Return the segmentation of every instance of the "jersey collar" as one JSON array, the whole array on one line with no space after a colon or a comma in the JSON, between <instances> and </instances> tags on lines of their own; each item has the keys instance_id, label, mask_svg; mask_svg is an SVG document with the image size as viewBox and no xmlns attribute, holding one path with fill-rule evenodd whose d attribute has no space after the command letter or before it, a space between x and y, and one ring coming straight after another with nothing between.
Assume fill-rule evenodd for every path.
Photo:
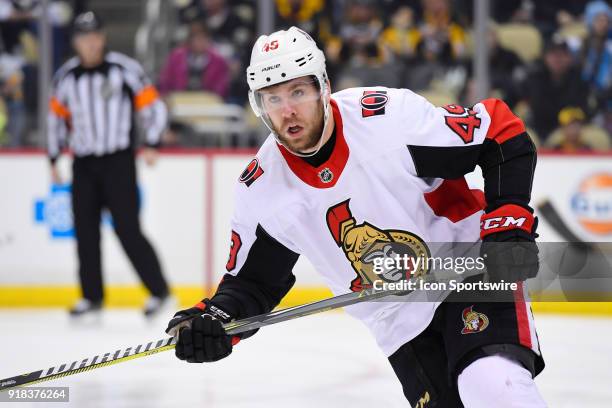
<instances>
[{"instance_id":1,"label":"jersey collar","mask_svg":"<svg viewBox=\"0 0 612 408\"><path fill-rule=\"evenodd\" d=\"M316 188L329 188L334 186L338 180L348 160L349 153L349 149L343 134L343 129L342 118L336 102L331 98L330 103L335 124L336 136L336 142L334 148L328 160L317 167L313 167L299 157L291 153L283 146L277 143L279 149L292 172L305 183Z\"/></svg>"}]
</instances>

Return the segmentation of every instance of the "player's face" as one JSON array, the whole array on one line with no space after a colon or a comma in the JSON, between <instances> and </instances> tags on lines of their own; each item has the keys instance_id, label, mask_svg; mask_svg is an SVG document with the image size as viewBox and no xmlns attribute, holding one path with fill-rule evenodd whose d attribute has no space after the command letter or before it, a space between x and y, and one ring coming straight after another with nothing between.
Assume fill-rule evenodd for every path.
<instances>
[{"instance_id":1,"label":"player's face","mask_svg":"<svg viewBox=\"0 0 612 408\"><path fill-rule=\"evenodd\" d=\"M88 32L90 33L77 34L74 38L73 43L76 51L84 64L87 65L93 64L99 62L103 56L106 43L106 36L101 32Z\"/></svg>"},{"instance_id":2,"label":"player's face","mask_svg":"<svg viewBox=\"0 0 612 408\"><path fill-rule=\"evenodd\" d=\"M323 106L320 92L316 85L316 81L309 77L301 77L281 84L262 89L259 93L262 107L268 116L281 142L292 151L302 153L307 153L316 149L323 130Z\"/></svg>"}]
</instances>

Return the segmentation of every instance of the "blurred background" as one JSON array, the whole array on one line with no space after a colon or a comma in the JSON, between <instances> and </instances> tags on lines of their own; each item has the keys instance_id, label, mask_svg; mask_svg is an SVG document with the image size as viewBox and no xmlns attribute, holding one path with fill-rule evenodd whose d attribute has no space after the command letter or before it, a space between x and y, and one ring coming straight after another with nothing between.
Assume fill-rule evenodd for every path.
<instances>
[{"instance_id":1,"label":"blurred background","mask_svg":"<svg viewBox=\"0 0 612 408\"><path fill-rule=\"evenodd\" d=\"M151 240L180 304L189 304L214 289L225 270L235 181L269 132L248 106L245 70L257 35L296 25L311 34L325 52L333 90L356 86L406 87L420 93L437 105L458 103L469 106L486 97L501 97L525 122L540 151L531 203L540 217L540 240L550 241L612 242L612 162L610 152L612 124L612 8L607 1L369 0L277 0L245 1L205 0L0 0L0 192L0 306L68 306L78 298L73 218L70 203L70 154L63 155L58 164L68 183L53 185L45 152L49 94L54 73L73 53L70 30L75 15L93 9L104 23L108 49L125 53L140 62L169 109L168 126L162 137L161 159L156 167L143 166L138 160L140 213L144 231ZM101 225L104 278L107 306L134 306L142 303L145 295L118 243L108 214ZM329 294L309 263L301 258L296 267L298 282L287 303L299 303ZM199 63L186 70L176 70L187 54ZM483 187L478 168L469 178L472 185Z\"/></svg>"},{"instance_id":2,"label":"blurred background","mask_svg":"<svg viewBox=\"0 0 612 408\"><path fill-rule=\"evenodd\" d=\"M268 133L248 105L245 71L256 36L294 25L310 33L325 52L333 91L355 86L407 87L438 105L457 103L469 106L486 97L502 98L525 122L540 151L531 201L540 220L540 240L596 242L609 254L612 235L612 9L609 1L551 0L252 0L0 0L0 332L15 334L0 339L0 378L86 356L163 336L167 314L153 324L145 323L139 311L147 296L114 235L112 221L105 215L101 225L106 307L102 322L92 326L74 326L65 310L80 297L69 185L52 184L45 147L49 96L54 72L73 55L69 30L76 14L92 9L104 20L109 49L127 54L139 61L161 94L169 112L168 127L163 136L159 163L150 168L137 159L141 225L156 250L178 306L189 306L214 290L228 259L234 184ZM75 406L167 406L178 401L220 406L312 406L305 401L318 400L317 405L404 406L400 390L387 363L363 328L340 313L295 323L297 330L270 328L242 346L244 353L218 365L218 372L183 366L169 356L74 377L63 384L74 385ZM610 371L601 355L610 355L612 345L596 340L610 334L611 303L542 302L533 304L548 367L538 381L552 407L609 406ZM298 281L282 305L295 305L331 295L311 266L303 257L294 268ZM199 71L180 75L174 69L186 51L200 57ZM281 385L281 393L256 386L252 379L262 377L257 356L267 356L265 377ZM57 164L69 181L71 154L64 154ZM196 396L174 393L181 385L193 389L206 384ZM320 375L322 371L364 387L353 387ZM468 176L471 185L483 187L479 170ZM363 389L370 387L386 394L364 399ZM346 347L346 330L352 333L353 351ZM155 373L176 369L162 382ZM220 379L231 377L236 386L230 387ZM293 372L285 362L293 361Z\"/></svg>"},{"instance_id":3,"label":"blurred background","mask_svg":"<svg viewBox=\"0 0 612 408\"><path fill-rule=\"evenodd\" d=\"M284 0L238 1L216 0L1 0L0 9L0 148L42 147L44 143L42 120L52 73L72 55L69 32L72 17L85 10L95 10L105 22L110 49L125 53L141 62L165 98L171 113L171 126L164 138L165 145L186 147L257 146L267 134L247 107L247 87L244 76L252 45L259 34L295 25L310 33L326 53L333 90L362 85L406 87L423 94L437 105L454 102L470 105L486 96L501 97L525 120L539 147L561 151L609 150L612 122L611 2L567 0L558 1L390 0ZM174 78L172 68L181 47L209 56L210 62L202 66L203 79L195 82Z\"/></svg>"}]
</instances>

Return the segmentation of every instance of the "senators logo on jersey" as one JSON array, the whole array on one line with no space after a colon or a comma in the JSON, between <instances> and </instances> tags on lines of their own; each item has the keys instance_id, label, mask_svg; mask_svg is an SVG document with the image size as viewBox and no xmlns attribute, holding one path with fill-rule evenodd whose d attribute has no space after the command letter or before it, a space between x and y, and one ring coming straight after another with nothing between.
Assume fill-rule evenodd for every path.
<instances>
[{"instance_id":1,"label":"senators logo on jersey","mask_svg":"<svg viewBox=\"0 0 612 408\"><path fill-rule=\"evenodd\" d=\"M254 158L247 166L245 170L242 173L239 179L239 182L244 183L248 187L264 173L263 169L261 167L257 158Z\"/></svg>"},{"instance_id":2,"label":"senators logo on jersey","mask_svg":"<svg viewBox=\"0 0 612 408\"><path fill-rule=\"evenodd\" d=\"M464 323L464 327L461 332L461 334L471 334L481 332L487 328L489 324L489 320L486 315L473 310L473 304L472 306L465 308L462 313L462 318Z\"/></svg>"},{"instance_id":3,"label":"senators logo on jersey","mask_svg":"<svg viewBox=\"0 0 612 408\"><path fill-rule=\"evenodd\" d=\"M363 118L379 115L385 115L385 106L389 98L386 91L378 91L368 90L363 92L363 95L360 100L360 104L362 108L362 116Z\"/></svg>"},{"instance_id":4,"label":"senators logo on jersey","mask_svg":"<svg viewBox=\"0 0 612 408\"><path fill-rule=\"evenodd\" d=\"M427 272L427 263L420 263L418 269L414 270L407 265L407 269L387 268L379 275L374 271L375 263L382 265L385 258L393 258L407 256L414 259L421 257L430 257L429 249L422 239L415 235L406 231L396 230L383 230L366 222L358 225L349 208L349 199L328 209L326 219L329 230L338 246L342 248L358 277L351 281L350 290L356 292L372 287L374 281L396 282L416 276L424 276Z\"/></svg>"}]
</instances>

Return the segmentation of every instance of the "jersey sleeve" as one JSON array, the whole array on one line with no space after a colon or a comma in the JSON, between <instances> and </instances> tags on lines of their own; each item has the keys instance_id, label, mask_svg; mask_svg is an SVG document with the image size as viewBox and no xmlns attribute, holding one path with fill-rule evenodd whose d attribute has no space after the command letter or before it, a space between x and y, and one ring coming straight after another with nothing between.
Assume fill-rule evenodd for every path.
<instances>
[{"instance_id":1,"label":"jersey sleeve","mask_svg":"<svg viewBox=\"0 0 612 408\"><path fill-rule=\"evenodd\" d=\"M226 272L210 302L228 313L232 318L239 319L269 312L280 303L281 299L286 295L295 283L295 277L292 272L294 266L298 259L299 255L270 234L250 210L245 203L243 195L239 194L236 203L236 208L231 225L231 236L230 253L226 267ZM252 331L242 334L241 338L246 338L256 332Z\"/></svg>"},{"instance_id":2,"label":"jersey sleeve","mask_svg":"<svg viewBox=\"0 0 612 408\"><path fill-rule=\"evenodd\" d=\"M408 142L407 146L414 164L414 170L419 177L433 177L447 179L457 179L474 170L477 165L481 167L485 183L486 213L505 204L516 204L529 209L530 196L537 156L535 146L529 136L521 119L514 115L507 105L499 99L486 99L468 108L453 104L440 107L433 106L423 98L414 95L406 95L405 109L417 107L416 112L421 116L415 119L414 131L406 136Z\"/></svg>"},{"instance_id":3,"label":"jersey sleeve","mask_svg":"<svg viewBox=\"0 0 612 408\"><path fill-rule=\"evenodd\" d=\"M69 130L70 129L72 116L68 106L68 100L65 88L65 79L60 72L54 78L52 87L50 94L47 118L47 149L49 158L52 164L56 161L60 154L62 148L66 143Z\"/></svg>"},{"instance_id":4,"label":"jersey sleeve","mask_svg":"<svg viewBox=\"0 0 612 408\"><path fill-rule=\"evenodd\" d=\"M166 105L161 98L157 89L145 73L142 67L136 61L122 55L113 53L111 58L122 66L125 80L133 95L133 105L136 112L145 135L145 145L152 147L159 147L162 134L166 128L168 116Z\"/></svg>"}]
</instances>

